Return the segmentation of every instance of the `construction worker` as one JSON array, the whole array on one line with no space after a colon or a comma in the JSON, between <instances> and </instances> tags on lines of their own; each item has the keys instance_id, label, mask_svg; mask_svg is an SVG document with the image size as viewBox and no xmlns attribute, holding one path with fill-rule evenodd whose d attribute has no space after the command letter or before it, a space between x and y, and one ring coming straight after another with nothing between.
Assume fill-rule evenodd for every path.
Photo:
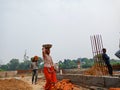
<instances>
[{"instance_id":1,"label":"construction worker","mask_svg":"<svg viewBox=\"0 0 120 90\"><path fill-rule=\"evenodd\" d=\"M101 50L103 51L102 56L103 60L104 60L106 65L108 69L109 74L112 76L113 75L113 71L112 67L110 63L110 58L106 53L106 49L104 48Z\"/></svg>"},{"instance_id":2,"label":"construction worker","mask_svg":"<svg viewBox=\"0 0 120 90\"><path fill-rule=\"evenodd\" d=\"M56 77L56 73L54 67L53 60L52 62L52 57L50 55L50 48L53 46L50 44L47 44L43 45L42 51L44 62L44 70L43 68L44 75L46 79L46 83L44 89L47 90L52 90L52 89L57 81Z\"/></svg>"},{"instance_id":3,"label":"construction worker","mask_svg":"<svg viewBox=\"0 0 120 90\"><path fill-rule=\"evenodd\" d=\"M35 57L31 58L32 63L31 63L30 67L32 70L32 84L35 84L33 83L37 84L38 72L38 56L33 56Z\"/></svg>"}]
</instances>

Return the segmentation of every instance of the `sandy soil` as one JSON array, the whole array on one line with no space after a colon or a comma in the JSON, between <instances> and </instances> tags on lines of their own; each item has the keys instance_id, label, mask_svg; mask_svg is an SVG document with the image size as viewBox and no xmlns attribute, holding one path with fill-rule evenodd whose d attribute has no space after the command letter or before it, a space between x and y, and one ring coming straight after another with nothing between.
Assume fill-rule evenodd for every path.
<instances>
[{"instance_id":1,"label":"sandy soil","mask_svg":"<svg viewBox=\"0 0 120 90\"><path fill-rule=\"evenodd\" d=\"M45 80L43 77L39 77L38 80L37 84L35 85L36 84L31 84L31 77L25 77L27 78L23 78L22 80L28 83L32 86L33 90L44 90ZM81 87L75 86L73 90L84 90L80 88Z\"/></svg>"},{"instance_id":2,"label":"sandy soil","mask_svg":"<svg viewBox=\"0 0 120 90\"><path fill-rule=\"evenodd\" d=\"M33 90L30 84L28 84L28 83L18 79L12 78L10 79L0 79L0 90Z\"/></svg>"},{"instance_id":3,"label":"sandy soil","mask_svg":"<svg viewBox=\"0 0 120 90\"><path fill-rule=\"evenodd\" d=\"M31 81L31 76L27 76L25 77L21 77L7 78L1 78L0 81L0 90L44 90L43 86L45 85L45 80L42 76L38 78L38 80L37 84L32 84ZM79 87L75 86L73 90L86 90Z\"/></svg>"}]
</instances>

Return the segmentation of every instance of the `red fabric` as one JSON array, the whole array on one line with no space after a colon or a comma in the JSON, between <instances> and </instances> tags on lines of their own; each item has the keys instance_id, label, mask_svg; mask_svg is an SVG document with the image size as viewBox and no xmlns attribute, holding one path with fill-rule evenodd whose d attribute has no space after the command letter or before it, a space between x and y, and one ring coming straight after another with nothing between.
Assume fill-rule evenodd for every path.
<instances>
[{"instance_id":1,"label":"red fabric","mask_svg":"<svg viewBox=\"0 0 120 90\"><path fill-rule=\"evenodd\" d=\"M53 66L51 67L54 72L52 74L52 82L56 83L57 82L56 73L54 67Z\"/></svg>"},{"instance_id":2,"label":"red fabric","mask_svg":"<svg viewBox=\"0 0 120 90\"><path fill-rule=\"evenodd\" d=\"M120 90L120 88L111 88L108 90Z\"/></svg>"},{"instance_id":3,"label":"red fabric","mask_svg":"<svg viewBox=\"0 0 120 90\"><path fill-rule=\"evenodd\" d=\"M54 87L54 85L57 81L56 74L54 68L54 67L47 68L49 67L44 67L44 72L43 70L44 74L44 75L46 79L45 90L51 90L52 87Z\"/></svg>"},{"instance_id":4,"label":"red fabric","mask_svg":"<svg viewBox=\"0 0 120 90\"><path fill-rule=\"evenodd\" d=\"M34 60L36 61L40 58L38 56L34 56Z\"/></svg>"}]
</instances>

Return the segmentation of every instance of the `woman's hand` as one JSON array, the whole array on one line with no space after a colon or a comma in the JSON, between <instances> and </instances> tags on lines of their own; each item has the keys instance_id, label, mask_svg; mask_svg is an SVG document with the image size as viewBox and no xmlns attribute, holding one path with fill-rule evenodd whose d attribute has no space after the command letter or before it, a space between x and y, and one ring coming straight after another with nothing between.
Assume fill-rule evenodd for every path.
<instances>
[{"instance_id":1,"label":"woman's hand","mask_svg":"<svg viewBox=\"0 0 120 90\"><path fill-rule=\"evenodd\" d=\"M55 72L53 71L55 70L50 70L50 68L48 68L48 72L51 73Z\"/></svg>"}]
</instances>

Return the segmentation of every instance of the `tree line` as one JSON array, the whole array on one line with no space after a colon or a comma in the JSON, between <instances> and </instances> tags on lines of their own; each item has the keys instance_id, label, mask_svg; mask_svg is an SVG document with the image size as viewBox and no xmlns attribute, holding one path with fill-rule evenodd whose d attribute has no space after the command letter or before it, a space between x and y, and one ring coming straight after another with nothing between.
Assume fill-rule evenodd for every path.
<instances>
[{"instance_id":1,"label":"tree line","mask_svg":"<svg viewBox=\"0 0 120 90\"><path fill-rule=\"evenodd\" d=\"M63 61L59 61L58 64L59 68L64 69L73 69L78 67L78 63L80 63L81 68L88 68L93 66L94 62L94 60L93 59L83 58L80 58L72 60L70 59L64 59ZM1 65L0 68L0 70L5 70L9 71L18 70L29 70L30 68L31 60L25 60L22 62L19 61L19 59L11 59L9 62L9 63ZM38 62L38 66L39 68L43 68L44 65L43 60L41 57L39 57ZM110 61L112 65L119 64L120 64L120 60L111 59Z\"/></svg>"}]
</instances>

